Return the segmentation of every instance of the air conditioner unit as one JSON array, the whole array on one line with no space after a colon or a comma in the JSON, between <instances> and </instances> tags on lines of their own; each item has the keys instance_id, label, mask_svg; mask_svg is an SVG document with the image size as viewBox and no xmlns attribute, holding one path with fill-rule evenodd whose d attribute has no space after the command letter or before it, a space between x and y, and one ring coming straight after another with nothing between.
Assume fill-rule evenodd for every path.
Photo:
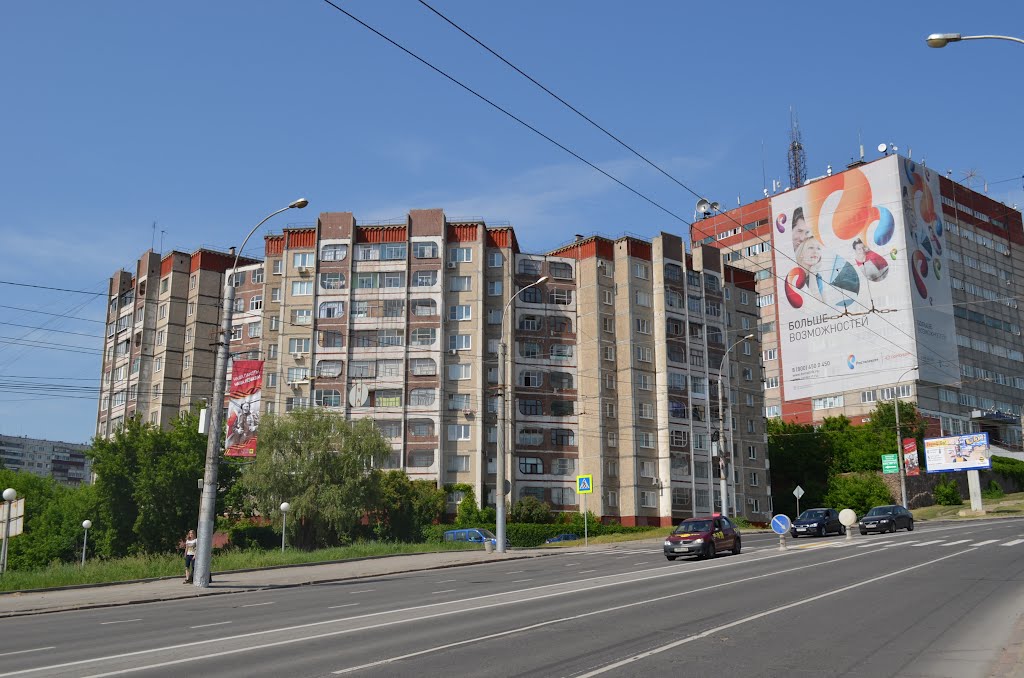
<instances>
[{"instance_id":1,"label":"air conditioner unit","mask_svg":"<svg viewBox=\"0 0 1024 678\"><path fill-rule=\"evenodd\" d=\"M310 268L306 266L300 266L296 268L298 269L297 270L300 275L306 275L310 272Z\"/></svg>"},{"instance_id":2,"label":"air conditioner unit","mask_svg":"<svg viewBox=\"0 0 1024 678\"><path fill-rule=\"evenodd\" d=\"M304 355L305 354L296 352L291 354L293 359L297 361L300 361L304 359Z\"/></svg>"},{"instance_id":3,"label":"air conditioner unit","mask_svg":"<svg viewBox=\"0 0 1024 678\"><path fill-rule=\"evenodd\" d=\"M447 268L450 269L454 269L456 268L456 264L457 263L449 261L451 262L447 262Z\"/></svg>"},{"instance_id":4,"label":"air conditioner unit","mask_svg":"<svg viewBox=\"0 0 1024 678\"><path fill-rule=\"evenodd\" d=\"M464 416L468 417L472 417L474 415L474 411L470 409L465 409L467 410L463 410L463 412Z\"/></svg>"},{"instance_id":5,"label":"air conditioner unit","mask_svg":"<svg viewBox=\"0 0 1024 678\"><path fill-rule=\"evenodd\" d=\"M449 355L453 356L457 356L458 354L458 350L456 349L449 349Z\"/></svg>"}]
</instances>

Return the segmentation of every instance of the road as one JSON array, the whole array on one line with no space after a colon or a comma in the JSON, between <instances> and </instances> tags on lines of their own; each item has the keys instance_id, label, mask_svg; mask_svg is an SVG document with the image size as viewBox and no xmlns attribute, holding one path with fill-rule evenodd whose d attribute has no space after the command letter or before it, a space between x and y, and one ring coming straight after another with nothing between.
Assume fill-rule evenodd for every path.
<instances>
[{"instance_id":1,"label":"road","mask_svg":"<svg viewBox=\"0 0 1024 678\"><path fill-rule=\"evenodd\" d=\"M793 540L782 552L774 535L747 535L741 555L722 555L712 561L666 561L657 545L647 543L539 558L304 587L5 619L0 627L0 676L178 676L188 672L205 676L440 675L469 676L815 676L913 677L1019 675L1024 668L1011 646L1024 606L1024 520L999 520L919 525L913 533Z\"/></svg>"}]
</instances>

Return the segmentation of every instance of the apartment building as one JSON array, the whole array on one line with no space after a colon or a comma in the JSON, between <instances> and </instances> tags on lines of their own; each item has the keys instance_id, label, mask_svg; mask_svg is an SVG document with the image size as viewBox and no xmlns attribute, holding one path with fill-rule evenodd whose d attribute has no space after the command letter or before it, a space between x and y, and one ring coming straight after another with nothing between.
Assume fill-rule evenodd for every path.
<instances>
[{"instance_id":1,"label":"apartment building","mask_svg":"<svg viewBox=\"0 0 1024 678\"><path fill-rule=\"evenodd\" d=\"M162 256L150 250L137 261L134 271L119 270L110 278L107 326L101 369L101 385L96 432L98 436L109 436L125 419L137 415L145 421L165 427L195 402L208 399L212 393L215 353L225 272L233 264L234 254L200 249L191 254L174 251ZM242 257L240 263L252 278L262 264L256 260Z\"/></svg>"},{"instance_id":2,"label":"apartment building","mask_svg":"<svg viewBox=\"0 0 1024 678\"><path fill-rule=\"evenodd\" d=\"M38 476L49 477L62 484L73 487L91 482L91 461L86 455L90 445L6 435L0 435L0 463L8 470L32 473Z\"/></svg>"},{"instance_id":3,"label":"apartment building","mask_svg":"<svg viewBox=\"0 0 1024 678\"><path fill-rule=\"evenodd\" d=\"M931 423L929 435L986 431L996 445L1021 446L1021 402L1024 397L1024 347L1018 301L1024 293L1024 229L1019 211L903 157L892 155L868 163L854 162L844 172L811 179L806 185L713 216L694 225L694 241L723 250L724 260L755 275L765 373L765 415L808 424L841 414L860 424L879 401L898 398L913 402ZM834 301L799 319L790 298L794 293L811 306L800 270L799 246L807 234L819 239L831 266L817 296ZM812 361L831 363L826 369L809 365L808 349L816 355L822 345L834 353ZM809 345L806 336L816 331L829 338ZM816 373L809 377L795 371L806 369Z\"/></svg>"}]
</instances>

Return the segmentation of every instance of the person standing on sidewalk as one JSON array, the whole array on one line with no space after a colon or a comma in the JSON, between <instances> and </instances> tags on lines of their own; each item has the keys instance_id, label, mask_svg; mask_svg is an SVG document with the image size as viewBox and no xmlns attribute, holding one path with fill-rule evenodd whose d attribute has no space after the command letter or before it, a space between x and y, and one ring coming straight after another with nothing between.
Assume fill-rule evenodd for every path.
<instances>
[{"instance_id":1,"label":"person standing on sidewalk","mask_svg":"<svg viewBox=\"0 0 1024 678\"><path fill-rule=\"evenodd\" d=\"M196 535L194 530L189 530L184 542L185 548L185 579L183 583L187 584L192 583L193 579L194 560L196 555L197 541Z\"/></svg>"}]
</instances>

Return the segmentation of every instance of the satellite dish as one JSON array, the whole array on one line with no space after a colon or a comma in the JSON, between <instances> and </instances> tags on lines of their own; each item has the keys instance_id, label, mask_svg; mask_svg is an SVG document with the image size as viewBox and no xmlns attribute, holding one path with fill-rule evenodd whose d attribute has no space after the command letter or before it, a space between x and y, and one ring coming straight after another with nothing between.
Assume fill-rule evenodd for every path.
<instances>
[{"instance_id":1,"label":"satellite dish","mask_svg":"<svg viewBox=\"0 0 1024 678\"><path fill-rule=\"evenodd\" d=\"M711 211L713 212L720 211L720 203L718 202L712 202L710 206Z\"/></svg>"},{"instance_id":2,"label":"satellite dish","mask_svg":"<svg viewBox=\"0 0 1024 678\"><path fill-rule=\"evenodd\" d=\"M706 214L713 209L712 203L706 199L702 198L697 202L696 210L702 214Z\"/></svg>"},{"instance_id":3,"label":"satellite dish","mask_svg":"<svg viewBox=\"0 0 1024 678\"><path fill-rule=\"evenodd\" d=\"M888 147L886 143L880 143L877 147L877 151L880 153L886 153Z\"/></svg>"},{"instance_id":4,"label":"satellite dish","mask_svg":"<svg viewBox=\"0 0 1024 678\"><path fill-rule=\"evenodd\" d=\"M349 405L352 407L361 407L365 405L368 399L368 387L362 383L357 383L349 390Z\"/></svg>"}]
</instances>

